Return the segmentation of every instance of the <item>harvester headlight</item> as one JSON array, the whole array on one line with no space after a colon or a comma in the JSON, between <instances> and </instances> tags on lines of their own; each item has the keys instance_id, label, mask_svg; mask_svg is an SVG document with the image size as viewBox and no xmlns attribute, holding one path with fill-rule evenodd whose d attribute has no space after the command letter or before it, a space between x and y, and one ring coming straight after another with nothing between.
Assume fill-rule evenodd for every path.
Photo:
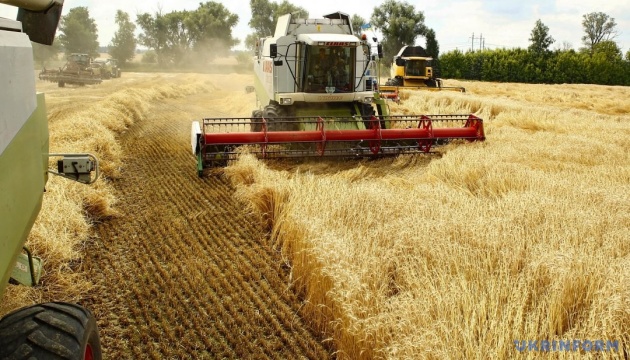
<instances>
[{"instance_id":1,"label":"harvester headlight","mask_svg":"<svg viewBox=\"0 0 630 360\"><path fill-rule=\"evenodd\" d=\"M291 105L293 101L292 98L280 98L280 105Z\"/></svg>"},{"instance_id":2,"label":"harvester headlight","mask_svg":"<svg viewBox=\"0 0 630 360\"><path fill-rule=\"evenodd\" d=\"M374 98L372 97L365 97L363 100L363 102L367 104L371 104L373 102Z\"/></svg>"}]
</instances>

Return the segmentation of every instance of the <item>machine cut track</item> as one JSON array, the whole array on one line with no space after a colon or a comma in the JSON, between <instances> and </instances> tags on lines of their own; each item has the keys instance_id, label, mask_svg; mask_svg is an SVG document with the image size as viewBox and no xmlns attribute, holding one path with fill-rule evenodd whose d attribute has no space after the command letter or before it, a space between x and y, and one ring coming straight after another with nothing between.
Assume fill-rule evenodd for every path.
<instances>
[{"instance_id":1,"label":"machine cut track","mask_svg":"<svg viewBox=\"0 0 630 360\"><path fill-rule=\"evenodd\" d=\"M190 119L213 115L213 105L228 102L205 95L167 101L154 107L151 118L134 126L123 136L122 141L127 157L122 178L114 182L119 194L121 215L96 226L97 241L87 252L88 271L96 285L86 305L93 310L99 323L105 357L113 359L211 359L220 358L295 359L299 358L322 359L331 357L319 338L310 332L298 314L301 303L288 286L290 281L278 255L265 244L264 236L241 204L232 197L234 191L225 179L213 175L200 180L191 169L195 164L187 143ZM240 92L226 92L233 102Z\"/></svg>"}]
</instances>

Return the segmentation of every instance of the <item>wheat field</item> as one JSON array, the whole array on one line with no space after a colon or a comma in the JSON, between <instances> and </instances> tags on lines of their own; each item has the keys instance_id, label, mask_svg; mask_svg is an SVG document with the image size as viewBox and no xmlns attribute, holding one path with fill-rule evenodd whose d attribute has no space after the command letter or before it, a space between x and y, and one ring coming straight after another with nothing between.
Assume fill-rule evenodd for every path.
<instances>
[{"instance_id":1,"label":"wheat field","mask_svg":"<svg viewBox=\"0 0 630 360\"><path fill-rule=\"evenodd\" d=\"M100 158L105 178L90 187L50 177L41 214L28 241L32 250L46 261L40 288L9 287L0 304L0 314L31 303L54 300L75 301L88 306L97 317L106 356L110 358L193 359L217 358L459 359L564 358L628 358L630 350L630 88L583 85L535 85L448 81L446 85L466 87L467 93L403 92L402 103L389 105L394 114L475 114L484 119L487 140L482 143L453 143L438 149L440 154L371 161L283 163L264 163L245 153L226 169L214 171L205 179L197 179L188 134L191 120L198 116L248 116L256 100L242 90L251 82L246 75L124 74L122 78L82 89L38 82L38 89L47 93L52 152L92 152ZM618 340L619 352L518 352L515 341Z\"/></svg>"},{"instance_id":2,"label":"wheat field","mask_svg":"<svg viewBox=\"0 0 630 360\"><path fill-rule=\"evenodd\" d=\"M403 158L359 163L352 166L327 163L269 167L247 154L224 171L237 187L237 193L259 217L274 244L291 265L292 286L307 300L302 314L333 339L338 359L472 359L534 357L537 353L518 353L514 341L618 340L619 352L579 354L588 358L623 358L630 354L630 126L630 88L583 85L536 85L448 82L467 87L467 93L433 92L406 92L400 105L391 104L393 113L416 114L474 113L484 119L487 139L484 143L448 144L440 156ZM554 352L556 358L571 358L579 353Z\"/></svg>"}]
</instances>

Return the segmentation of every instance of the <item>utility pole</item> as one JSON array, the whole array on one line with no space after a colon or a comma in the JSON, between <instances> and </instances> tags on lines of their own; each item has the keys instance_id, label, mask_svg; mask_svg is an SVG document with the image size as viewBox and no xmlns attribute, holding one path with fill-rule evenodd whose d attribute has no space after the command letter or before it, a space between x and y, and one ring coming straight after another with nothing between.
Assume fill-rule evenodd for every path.
<instances>
[{"instance_id":1,"label":"utility pole","mask_svg":"<svg viewBox=\"0 0 630 360\"><path fill-rule=\"evenodd\" d=\"M483 36L481 33L479 38L480 44L480 50L484 50L483 45Z\"/></svg>"},{"instance_id":2,"label":"utility pole","mask_svg":"<svg viewBox=\"0 0 630 360\"><path fill-rule=\"evenodd\" d=\"M473 31L472 36L471 47L471 51L474 51L474 44L475 36Z\"/></svg>"}]
</instances>

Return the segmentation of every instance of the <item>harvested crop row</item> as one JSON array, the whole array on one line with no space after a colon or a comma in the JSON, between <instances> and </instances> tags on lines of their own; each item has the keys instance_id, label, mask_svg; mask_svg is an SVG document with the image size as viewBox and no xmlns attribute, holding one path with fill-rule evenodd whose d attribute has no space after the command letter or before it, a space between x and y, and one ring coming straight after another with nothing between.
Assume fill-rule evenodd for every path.
<instances>
[{"instance_id":1,"label":"harvested crop row","mask_svg":"<svg viewBox=\"0 0 630 360\"><path fill-rule=\"evenodd\" d=\"M287 359L300 357L318 359L330 357L319 338L313 335L297 314L302 302L287 288L286 272L276 252L261 243L262 234L251 217L232 196L233 190L225 180L217 177L198 179L188 142L191 120L230 112L249 113L254 99L242 91L245 85L189 96L184 99L168 99L152 107L149 116L132 127L120 138L125 161L121 173L112 183L117 195L119 215L96 226L97 239L87 248L86 269L96 287L89 295L87 303L98 319L105 351L108 358L194 359L239 358ZM242 82L249 78L231 75L230 83ZM226 79L215 75L210 78L212 82L226 83Z\"/></svg>"},{"instance_id":2,"label":"harvested crop row","mask_svg":"<svg viewBox=\"0 0 630 360\"><path fill-rule=\"evenodd\" d=\"M124 85L111 81L96 87L47 89L52 151L90 151L101 159L107 178L87 187L51 177L44 200L44 207L30 241L31 248L45 259L45 275L40 288L11 287L2 302L3 312L37 301L60 300L81 302L97 315L104 353L109 358L261 358L328 358L327 352L296 316L300 303L287 289L284 272L274 252L258 243L260 235L231 197L232 189L223 181L202 182L197 178L188 142L190 119L218 112L245 111L224 98L238 99L245 85L238 85L240 92L216 93L212 76L158 75L146 76L126 74ZM230 82L244 82L244 77L230 76ZM237 102L243 108L254 99ZM197 111L193 114L185 111L195 107Z\"/></svg>"}]
</instances>

